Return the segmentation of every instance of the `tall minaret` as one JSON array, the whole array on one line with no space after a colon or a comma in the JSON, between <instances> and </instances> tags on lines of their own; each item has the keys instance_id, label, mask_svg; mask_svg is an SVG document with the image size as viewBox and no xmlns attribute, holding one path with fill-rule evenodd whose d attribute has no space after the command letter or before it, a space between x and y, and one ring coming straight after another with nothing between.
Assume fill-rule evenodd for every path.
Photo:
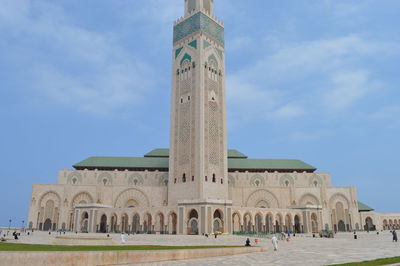
<instances>
[{"instance_id":1,"label":"tall minaret","mask_svg":"<svg viewBox=\"0 0 400 266\"><path fill-rule=\"evenodd\" d=\"M169 179L169 205L175 205L184 200L190 200L199 202L228 200L227 157L225 82L224 37L224 24L214 17L214 0L185 0L185 15L174 23L171 116L170 144Z\"/></svg>"}]
</instances>

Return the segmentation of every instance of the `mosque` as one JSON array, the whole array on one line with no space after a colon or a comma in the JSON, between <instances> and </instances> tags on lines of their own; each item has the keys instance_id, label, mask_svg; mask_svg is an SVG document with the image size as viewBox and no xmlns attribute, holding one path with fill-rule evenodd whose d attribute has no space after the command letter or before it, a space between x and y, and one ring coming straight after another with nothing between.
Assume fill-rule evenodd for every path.
<instances>
[{"instance_id":1,"label":"mosque","mask_svg":"<svg viewBox=\"0 0 400 266\"><path fill-rule=\"evenodd\" d=\"M300 160L290 159L252 159L237 150L227 150L225 79L224 24L214 17L214 0L185 0L184 16L174 23L173 40L173 55L170 142L170 149L155 149L141 157L91 157L73 165L74 170L60 170L56 184L33 184L28 221L30 229L43 230L65 230L77 232L119 232L177 234L207 234L218 232L231 234L236 232L259 233L269 233L287 231L302 233L318 232L323 229L338 231L395 229L400 227L400 214L387 214L379 213L358 201L355 187L332 187L329 173L317 172L316 168Z\"/></svg>"}]
</instances>

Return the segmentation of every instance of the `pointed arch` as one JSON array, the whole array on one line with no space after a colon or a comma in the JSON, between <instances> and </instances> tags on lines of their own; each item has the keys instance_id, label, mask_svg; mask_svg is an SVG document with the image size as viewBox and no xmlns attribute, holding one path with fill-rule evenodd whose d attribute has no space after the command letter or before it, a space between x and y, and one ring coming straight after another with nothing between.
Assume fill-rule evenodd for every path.
<instances>
[{"instance_id":1,"label":"pointed arch","mask_svg":"<svg viewBox=\"0 0 400 266\"><path fill-rule=\"evenodd\" d=\"M279 208L279 202L276 196L271 192L265 189L259 189L261 190L257 190L250 195L247 199L246 202L246 206L249 207L256 207L259 202L263 201L267 203L268 203L268 208Z\"/></svg>"},{"instance_id":2,"label":"pointed arch","mask_svg":"<svg viewBox=\"0 0 400 266\"><path fill-rule=\"evenodd\" d=\"M134 207L149 207L149 200L147 196L141 190L134 188L129 188L120 193L116 199L114 203L115 208L126 208L128 203L133 202L137 203L137 206Z\"/></svg>"},{"instance_id":3,"label":"pointed arch","mask_svg":"<svg viewBox=\"0 0 400 266\"><path fill-rule=\"evenodd\" d=\"M308 205L320 205L320 201L318 200L317 196L314 195L310 193L305 193L307 194L302 195L301 199L300 197L299 203L301 206Z\"/></svg>"},{"instance_id":4,"label":"pointed arch","mask_svg":"<svg viewBox=\"0 0 400 266\"><path fill-rule=\"evenodd\" d=\"M89 192L84 191L76 194L73 198L71 202L71 207L72 209L76 207L79 204L89 204L94 202L93 198L90 194Z\"/></svg>"}]
</instances>

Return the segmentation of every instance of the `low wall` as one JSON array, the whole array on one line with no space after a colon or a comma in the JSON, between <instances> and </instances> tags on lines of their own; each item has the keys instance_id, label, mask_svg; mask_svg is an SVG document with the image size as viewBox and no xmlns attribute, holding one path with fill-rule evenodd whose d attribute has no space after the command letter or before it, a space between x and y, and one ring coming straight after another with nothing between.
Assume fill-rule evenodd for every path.
<instances>
[{"instance_id":1,"label":"low wall","mask_svg":"<svg viewBox=\"0 0 400 266\"><path fill-rule=\"evenodd\" d=\"M223 248L201 249L175 250L138 251L107 251L85 252L0 252L0 265L3 266L37 266L53 266L55 265L70 266L107 265L118 265L143 263L158 262L176 260L181 260L234 255L266 251L266 249L261 247L254 247L244 248Z\"/></svg>"}]
</instances>

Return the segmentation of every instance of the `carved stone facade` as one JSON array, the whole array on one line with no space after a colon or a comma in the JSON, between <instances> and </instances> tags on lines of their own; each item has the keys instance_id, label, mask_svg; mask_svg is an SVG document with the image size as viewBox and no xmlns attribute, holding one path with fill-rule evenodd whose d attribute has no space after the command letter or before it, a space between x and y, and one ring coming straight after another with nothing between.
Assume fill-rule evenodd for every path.
<instances>
[{"instance_id":1,"label":"carved stone facade","mask_svg":"<svg viewBox=\"0 0 400 266\"><path fill-rule=\"evenodd\" d=\"M269 233L282 231L303 232L317 232L323 229L339 231L383 229L392 229L400 227L400 214L383 214L372 212L370 208L359 208L355 187L332 187L330 174L316 172L316 168L297 160L249 159L238 151L227 151L226 122L224 33L224 25L213 16L214 0L185 0L185 16L176 21L174 26L170 150L154 150L144 157L134 158L91 157L73 166L75 170L60 170L57 185L33 185L28 226L38 230L67 230L81 232L154 232L174 234L208 234L214 232L226 232Z\"/></svg>"}]
</instances>

